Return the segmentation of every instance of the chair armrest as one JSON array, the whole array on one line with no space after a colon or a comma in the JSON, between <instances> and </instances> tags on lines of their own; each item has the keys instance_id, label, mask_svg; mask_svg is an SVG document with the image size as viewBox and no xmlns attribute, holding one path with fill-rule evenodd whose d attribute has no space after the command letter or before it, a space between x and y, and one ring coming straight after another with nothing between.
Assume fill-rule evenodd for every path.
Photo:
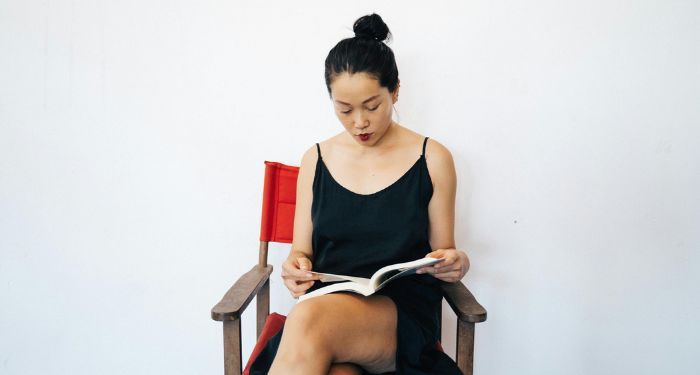
<instances>
[{"instance_id":1,"label":"chair armrest","mask_svg":"<svg viewBox=\"0 0 700 375\"><path fill-rule=\"evenodd\" d=\"M460 320L475 323L486 321L487 316L487 312L476 300L472 294L464 285L460 280L456 282L443 282L441 285L444 297L452 309Z\"/></svg>"},{"instance_id":2,"label":"chair armrest","mask_svg":"<svg viewBox=\"0 0 700 375\"><path fill-rule=\"evenodd\" d=\"M259 265L255 265L252 269L240 277L230 289L228 290L219 303L214 306L211 311L211 318L218 321L239 319L241 314L253 298L268 280L273 268L270 264L264 268Z\"/></svg>"}]
</instances>

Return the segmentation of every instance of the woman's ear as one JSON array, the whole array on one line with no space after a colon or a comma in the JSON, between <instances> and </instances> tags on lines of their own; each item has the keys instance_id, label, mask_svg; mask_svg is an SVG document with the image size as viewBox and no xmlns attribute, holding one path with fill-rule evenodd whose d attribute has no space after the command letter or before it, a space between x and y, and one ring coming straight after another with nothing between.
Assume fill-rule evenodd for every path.
<instances>
[{"instance_id":1,"label":"woman's ear","mask_svg":"<svg viewBox=\"0 0 700 375\"><path fill-rule=\"evenodd\" d=\"M393 103L396 103L398 99L399 90L400 86L400 79L397 83L397 86L392 94L392 97Z\"/></svg>"}]
</instances>

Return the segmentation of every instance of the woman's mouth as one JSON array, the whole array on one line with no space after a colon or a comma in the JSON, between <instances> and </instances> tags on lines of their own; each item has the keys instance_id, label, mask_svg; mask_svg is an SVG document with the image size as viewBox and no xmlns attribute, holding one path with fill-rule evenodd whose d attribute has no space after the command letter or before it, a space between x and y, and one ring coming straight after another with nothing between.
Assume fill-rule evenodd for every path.
<instances>
[{"instance_id":1,"label":"woman's mouth","mask_svg":"<svg viewBox=\"0 0 700 375\"><path fill-rule=\"evenodd\" d=\"M361 141L365 141L369 140L369 139L373 133L362 133L364 134L359 134L358 136Z\"/></svg>"}]
</instances>

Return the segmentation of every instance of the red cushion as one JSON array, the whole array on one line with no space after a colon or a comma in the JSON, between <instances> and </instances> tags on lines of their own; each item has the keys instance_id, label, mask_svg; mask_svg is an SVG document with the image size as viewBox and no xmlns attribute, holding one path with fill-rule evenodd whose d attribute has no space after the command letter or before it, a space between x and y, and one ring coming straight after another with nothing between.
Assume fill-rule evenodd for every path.
<instances>
[{"instance_id":1,"label":"red cushion","mask_svg":"<svg viewBox=\"0 0 700 375\"><path fill-rule=\"evenodd\" d=\"M251 365L266 345L269 339L279 332L282 328L286 319L286 316L274 312L269 314L265 322L262 332L249 358L246 366L243 372L243 375L249 375L249 370ZM444 351L439 340L436 343L436 349L444 353Z\"/></svg>"},{"instance_id":2,"label":"red cushion","mask_svg":"<svg viewBox=\"0 0 700 375\"><path fill-rule=\"evenodd\" d=\"M282 328L286 319L286 316L274 312L269 314L265 322L262 332L251 354L243 373L243 375L249 375L249 370L251 365L266 345L270 338L279 332Z\"/></svg>"}]
</instances>

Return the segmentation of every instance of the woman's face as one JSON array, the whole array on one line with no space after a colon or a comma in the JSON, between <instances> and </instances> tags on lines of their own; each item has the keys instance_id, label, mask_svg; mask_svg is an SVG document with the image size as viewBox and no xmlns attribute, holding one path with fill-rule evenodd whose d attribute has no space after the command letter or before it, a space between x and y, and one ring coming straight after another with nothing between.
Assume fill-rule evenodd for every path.
<instances>
[{"instance_id":1,"label":"woman's face","mask_svg":"<svg viewBox=\"0 0 700 375\"><path fill-rule=\"evenodd\" d=\"M370 146L377 143L391 126L392 122L392 106L397 100L399 87L392 93L385 87L380 86L378 80L365 73L356 73L351 75L345 72L335 78L330 85L331 89L331 95L336 115L347 131L355 141L362 145Z\"/></svg>"}]
</instances>

